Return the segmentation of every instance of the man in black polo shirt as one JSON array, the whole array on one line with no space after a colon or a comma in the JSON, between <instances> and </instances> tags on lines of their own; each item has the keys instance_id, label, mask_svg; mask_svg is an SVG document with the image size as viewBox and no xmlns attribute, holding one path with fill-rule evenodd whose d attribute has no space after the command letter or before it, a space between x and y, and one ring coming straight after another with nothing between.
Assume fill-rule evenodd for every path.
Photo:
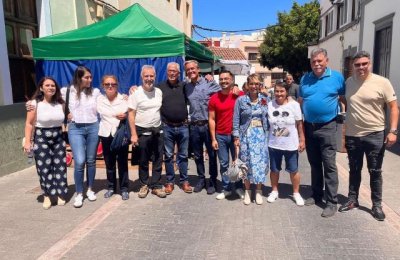
<instances>
[{"instance_id":1,"label":"man in black polo shirt","mask_svg":"<svg viewBox=\"0 0 400 260\"><path fill-rule=\"evenodd\" d=\"M188 176L187 172L188 166L188 158L189 130L187 120L188 117L187 104L184 91L184 82L179 82L180 70L179 63L171 62L167 64L167 76L168 80L159 84L158 87L162 92L163 96L161 110L161 119L163 123L164 137L164 154L166 173L165 193L171 194L174 188L174 182L175 174L173 161L175 144L177 145L178 149L177 158L176 158L180 174L180 182L182 190L187 193L192 193L192 188L188 181Z\"/></svg>"}]
</instances>

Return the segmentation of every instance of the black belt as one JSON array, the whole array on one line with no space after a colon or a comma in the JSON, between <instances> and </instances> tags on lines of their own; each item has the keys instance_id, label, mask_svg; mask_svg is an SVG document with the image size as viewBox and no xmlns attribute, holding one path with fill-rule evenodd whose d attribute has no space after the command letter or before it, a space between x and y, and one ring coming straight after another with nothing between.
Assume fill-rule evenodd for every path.
<instances>
[{"instance_id":1,"label":"black belt","mask_svg":"<svg viewBox=\"0 0 400 260\"><path fill-rule=\"evenodd\" d=\"M305 123L310 125L314 127L321 127L330 123L334 121L336 121L336 117L331 120L327 122L321 123L314 123L305 121Z\"/></svg>"},{"instance_id":2,"label":"black belt","mask_svg":"<svg viewBox=\"0 0 400 260\"><path fill-rule=\"evenodd\" d=\"M193 121L189 124L196 126L203 126L208 124L208 120L196 120L198 121Z\"/></svg>"},{"instance_id":3,"label":"black belt","mask_svg":"<svg viewBox=\"0 0 400 260\"><path fill-rule=\"evenodd\" d=\"M180 123L165 121L164 119L163 123L169 126L176 127L187 126L188 124L188 122L187 121L179 122Z\"/></svg>"}]
</instances>

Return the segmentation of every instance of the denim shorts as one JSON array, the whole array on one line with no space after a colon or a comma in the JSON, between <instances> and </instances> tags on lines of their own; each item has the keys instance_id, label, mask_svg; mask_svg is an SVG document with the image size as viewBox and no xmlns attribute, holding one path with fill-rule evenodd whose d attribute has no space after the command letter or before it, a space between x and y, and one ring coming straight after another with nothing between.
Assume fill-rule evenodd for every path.
<instances>
[{"instance_id":1,"label":"denim shorts","mask_svg":"<svg viewBox=\"0 0 400 260\"><path fill-rule=\"evenodd\" d=\"M270 166L270 171L273 172L280 172L282 169L281 165L282 163L282 159L284 156L285 160L285 164L286 168L285 170L289 173L296 173L298 170L298 160L299 156L297 150L293 151L282 150L271 148L269 148Z\"/></svg>"}]
</instances>

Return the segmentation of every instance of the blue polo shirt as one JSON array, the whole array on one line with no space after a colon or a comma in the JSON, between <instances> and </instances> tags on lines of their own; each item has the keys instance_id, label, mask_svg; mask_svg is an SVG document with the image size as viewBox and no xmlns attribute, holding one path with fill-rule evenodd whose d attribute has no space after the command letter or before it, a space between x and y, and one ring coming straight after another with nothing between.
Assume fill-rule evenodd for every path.
<instances>
[{"instance_id":1,"label":"blue polo shirt","mask_svg":"<svg viewBox=\"0 0 400 260\"><path fill-rule=\"evenodd\" d=\"M339 108L338 96L345 95L345 81L342 74L327 67L324 73L319 79L312 71L306 74L301 78L299 95L303 100L303 105L302 105L305 121L312 123L325 123L331 121L337 116Z\"/></svg>"}]
</instances>

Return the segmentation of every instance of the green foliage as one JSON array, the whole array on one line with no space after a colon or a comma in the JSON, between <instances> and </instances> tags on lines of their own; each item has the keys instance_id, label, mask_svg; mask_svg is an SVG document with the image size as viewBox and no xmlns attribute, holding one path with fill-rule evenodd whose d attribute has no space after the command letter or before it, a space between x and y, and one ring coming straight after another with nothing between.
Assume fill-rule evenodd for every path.
<instances>
[{"instance_id":1,"label":"green foliage","mask_svg":"<svg viewBox=\"0 0 400 260\"><path fill-rule=\"evenodd\" d=\"M267 27L263 43L260 45L260 52L261 56L260 63L270 69L274 67L280 67L292 74L297 78L309 69L308 50L308 44L318 40L319 32L319 16L320 18L319 4L317 0L300 5L294 1L292 8L289 13L283 12L278 12L278 25Z\"/></svg>"}]
</instances>

